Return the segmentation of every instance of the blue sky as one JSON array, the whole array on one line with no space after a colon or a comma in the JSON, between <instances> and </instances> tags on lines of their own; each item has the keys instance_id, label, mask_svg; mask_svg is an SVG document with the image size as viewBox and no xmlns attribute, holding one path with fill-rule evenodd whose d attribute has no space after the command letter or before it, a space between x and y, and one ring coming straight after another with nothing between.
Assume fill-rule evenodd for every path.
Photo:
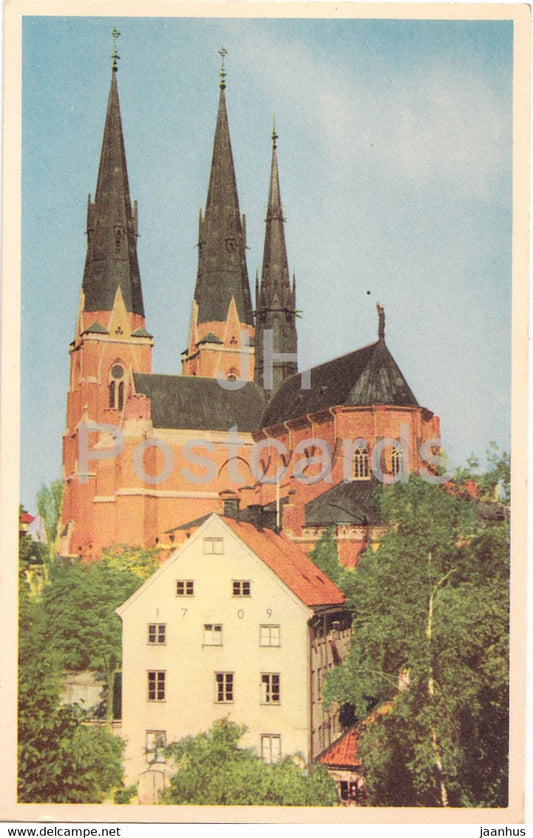
<instances>
[{"instance_id":1,"label":"blue sky","mask_svg":"<svg viewBox=\"0 0 533 838\"><path fill-rule=\"evenodd\" d=\"M249 276L252 285L261 261L270 164L272 115L275 111L281 184L290 270L296 272L303 368L377 339L376 301L385 304L387 343L420 403L440 415L443 446L457 465L474 451L482 455L492 439L508 451L510 422L512 159L512 21L455 21L29 17L23 21L22 417L21 501L32 510L38 486L59 476L69 368L68 346L73 337L84 261L87 194L94 194L111 71L112 28L119 27L119 87L131 193L139 203L139 256L148 329L155 337L153 372L180 373L180 353L185 347L196 273L198 209L205 204L218 97L219 48L226 47L227 103L241 210L247 218Z\"/></svg>"}]
</instances>

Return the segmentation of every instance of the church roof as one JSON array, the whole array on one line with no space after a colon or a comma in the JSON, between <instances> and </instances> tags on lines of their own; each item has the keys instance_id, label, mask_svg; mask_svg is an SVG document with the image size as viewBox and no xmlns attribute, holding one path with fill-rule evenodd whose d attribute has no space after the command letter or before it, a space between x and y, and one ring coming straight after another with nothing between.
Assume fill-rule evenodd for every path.
<instances>
[{"instance_id":1,"label":"church roof","mask_svg":"<svg viewBox=\"0 0 533 838\"><path fill-rule=\"evenodd\" d=\"M151 416L154 427L159 428L202 430L228 430L236 425L237 431L249 432L257 429L264 406L264 398L260 389L252 382L248 382L240 389L231 390L224 387L215 379L192 376L134 373L134 381L136 392L146 395L151 401Z\"/></svg>"},{"instance_id":2,"label":"church roof","mask_svg":"<svg viewBox=\"0 0 533 838\"><path fill-rule=\"evenodd\" d=\"M221 87L205 215L200 215L198 248L199 252L198 272L194 297L198 306L198 322L226 322L230 302L234 298L241 323L253 324L252 305L246 263L245 249L246 245L243 224L241 220L226 106L225 88L223 83Z\"/></svg>"},{"instance_id":3,"label":"church roof","mask_svg":"<svg viewBox=\"0 0 533 838\"><path fill-rule=\"evenodd\" d=\"M132 212L118 92L116 67L112 75L94 204L89 197L87 221L87 252L83 279L84 311L112 311L117 290L120 286L127 312L144 316L141 282L137 256L137 221L136 206Z\"/></svg>"},{"instance_id":4,"label":"church roof","mask_svg":"<svg viewBox=\"0 0 533 838\"><path fill-rule=\"evenodd\" d=\"M375 499L380 483L374 479L370 480L356 480L337 484L305 505L305 526L320 526L332 524L348 524L363 525L377 523L379 519Z\"/></svg>"},{"instance_id":5,"label":"church roof","mask_svg":"<svg viewBox=\"0 0 533 838\"><path fill-rule=\"evenodd\" d=\"M335 406L395 405L400 406L419 406L416 399L384 341L382 338L374 343L315 367L310 370L310 388L302 389L302 373L295 374L285 380L268 405L261 419L261 427L267 427Z\"/></svg>"}]
</instances>

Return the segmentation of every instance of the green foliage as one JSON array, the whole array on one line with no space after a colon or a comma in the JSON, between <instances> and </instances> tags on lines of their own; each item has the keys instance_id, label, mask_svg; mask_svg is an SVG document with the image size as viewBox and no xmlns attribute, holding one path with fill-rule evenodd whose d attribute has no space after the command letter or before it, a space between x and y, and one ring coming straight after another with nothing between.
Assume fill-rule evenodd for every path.
<instances>
[{"instance_id":1,"label":"green foliage","mask_svg":"<svg viewBox=\"0 0 533 838\"><path fill-rule=\"evenodd\" d=\"M61 705L58 698L62 683L61 661L58 652L49 647L46 615L40 602L29 598L27 590L22 584L19 611L19 672L18 767L18 800L25 803L101 803L108 793L122 782L122 755L124 743L100 728L95 728L84 724L84 716L77 707Z\"/></svg>"},{"instance_id":2,"label":"green foliage","mask_svg":"<svg viewBox=\"0 0 533 838\"><path fill-rule=\"evenodd\" d=\"M137 795L138 791L138 786L134 784L127 786L123 787L117 790L114 795L114 803L120 805L129 804L133 798Z\"/></svg>"},{"instance_id":3,"label":"green foliage","mask_svg":"<svg viewBox=\"0 0 533 838\"><path fill-rule=\"evenodd\" d=\"M124 571L103 562L95 562L85 565L77 563L55 573L49 586L43 591L42 600L50 628L50 647L59 653L63 668L82 671L87 669L109 671L117 667L121 659L121 622L115 611L142 583L141 577L131 572Z\"/></svg>"},{"instance_id":4,"label":"green foliage","mask_svg":"<svg viewBox=\"0 0 533 838\"><path fill-rule=\"evenodd\" d=\"M49 487L42 485L36 496L36 502L39 515L43 522L46 534L47 542L51 551L55 551L55 543L57 538L63 495L63 481L55 479Z\"/></svg>"},{"instance_id":5,"label":"green foliage","mask_svg":"<svg viewBox=\"0 0 533 838\"><path fill-rule=\"evenodd\" d=\"M287 757L273 764L266 764L252 748L239 748L237 744L247 729L243 726L223 719L214 723L210 730L196 736L189 736L167 747L164 754L174 762L176 772L170 777L170 786L162 792L160 802L166 804L305 806L329 806L338 805L336 786L324 766L314 766L307 770L303 768L297 757Z\"/></svg>"},{"instance_id":6,"label":"green foliage","mask_svg":"<svg viewBox=\"0 0 533 838\"><path fill-rule=\"evenodd\" d=\"M473 454L467 461L466 467L457 469L453 479L460 485L464 485L466 481L473 480L477 485L481 499L487 501L498 501L506 505L510 504L510 457L508 453L501 450L495 442L491 442L486 454L487 469L480 471L481 464L479 458Z\"/></svg>"},{"instance_id":7,"label":"green foliage","mask_svg":"<svg viewBox=\"0 0 533 838\"><path fill-rule=\"evenodd\" d=\"M158 548L146 548L132 547L122 544L115 544L103 550L100 563L104 567L108 567L113 568L136 575L144 582L161 565L158 558L159 554Z\"/></svg>"},{"instance_id":8,"label":"green foliage","mask_svg":"<svg viewBox=\"0 0 533 838\"><path fill-rule=\"evenodd\" d=\"M372 709L390 700L390 710L365 726L360 743L370 805L437 806L446 802L458 806L506 806L508 679L508 593L509 535L507 522L489 525L476 519L475 505L413 476L406 484L398 483L382 491L381 512L388 529L377 552L366 551L356 570L350 599L354 632L352 648L346 662L327 677L325 699L352 703L359 718L366 718Z\"/></svg>"},{"instance_id":9,"label":"green foliage","mask_svg":"<svg viewBox=\"0 0 533 838\"><path fill-rule=\"evenodd\" d=\"M340 564L337 544L335 540L335 528L331 526L327 528L310 552L309 557L319 569L340 588L345 593L350 590L354 575L352 571Z\"/></svg>"}]
</instances>

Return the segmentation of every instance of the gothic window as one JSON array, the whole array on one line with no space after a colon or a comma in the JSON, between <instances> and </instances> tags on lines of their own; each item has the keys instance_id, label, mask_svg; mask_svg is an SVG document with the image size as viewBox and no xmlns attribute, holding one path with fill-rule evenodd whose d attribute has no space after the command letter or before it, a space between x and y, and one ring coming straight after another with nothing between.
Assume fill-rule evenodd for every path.
<instances>
[{"instance_id":1,"label":"gothic window","mask_svg":"<svg viewBox=\"0 0 533 838\"><path fill-rule=\"evenodd\" d=\"M355 480L368 479L369 477L369 464L368 451L365 447L361 446L354 451L353 472L353 476Z\"/></svg>"},{"instance_id":2,"label":"gothic window","mask_svg":"<svg viewBox=\"0 0 533 838\"><path fill-rule=\"evenodd\" d=\"M393 475L396 476L400 474L402 469L402 450L398 447L394 447L392 451L391 458L391 470Z\"/></svg>"},{"instance_id":3,"label":"gothic window","mask_svg":"<svg viewBox=\"0 0 533 838\"><path fill-rule=\"evenodd\" d=\"M110 372L109 395L109 407L115 409L122 410L124 403L124 369L122 365L117 363L113 365Z\"/></svg>"}]
</instances>

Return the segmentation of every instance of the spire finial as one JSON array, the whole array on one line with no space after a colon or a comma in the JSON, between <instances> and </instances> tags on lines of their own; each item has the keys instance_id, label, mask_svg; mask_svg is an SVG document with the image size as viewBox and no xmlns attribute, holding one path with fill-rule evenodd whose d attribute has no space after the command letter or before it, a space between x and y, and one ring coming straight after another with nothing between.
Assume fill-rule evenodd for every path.
<instances>
[{"instance_id":1,"label":"spire finial","mask_svg":"<svg viewBox=\"0 0 533 838\"><path fill-rule=\"evenodd\" d=\"M273 126L272 135L273 149L277 149L277 143L278 135L276 131L275 118L275 113L273 113Z\"/></svg>"},{"instance_id":2,"label":"spire finial","mask_svg":"<svg viewBox=\"0 0 533 838\"><path fill-rule=\"evenodd\" d=\"M112 70L117 72L118 67L118 63L117 63L120 58L117 51L117 39L121 34L115 26L112 32L113 42L112 63Z\"/></svg>"},{"instance_id":3,"label":"spire finial","mask_svg":"<svg viewBox=\"0 0 533 838\"><path fill-rule=\"evenodd\" d=\"M378 314L378 336L379 340L384 340L385 336L385 314L384 307L378 302L376 306Z\"/></svg>"},{"instance_id":4,"label":"spire finial","mask_svg":"<svg viewBox=\"0 0 533 838\"><path fill-rule=\"evenodd\" d=\"M225 56L227 55L227 51L223 45L218 53L221 57L220 83L220 88L223 89L225 88L225 77L226 75L224 63Z\"/></svg>"}]
</instances>

